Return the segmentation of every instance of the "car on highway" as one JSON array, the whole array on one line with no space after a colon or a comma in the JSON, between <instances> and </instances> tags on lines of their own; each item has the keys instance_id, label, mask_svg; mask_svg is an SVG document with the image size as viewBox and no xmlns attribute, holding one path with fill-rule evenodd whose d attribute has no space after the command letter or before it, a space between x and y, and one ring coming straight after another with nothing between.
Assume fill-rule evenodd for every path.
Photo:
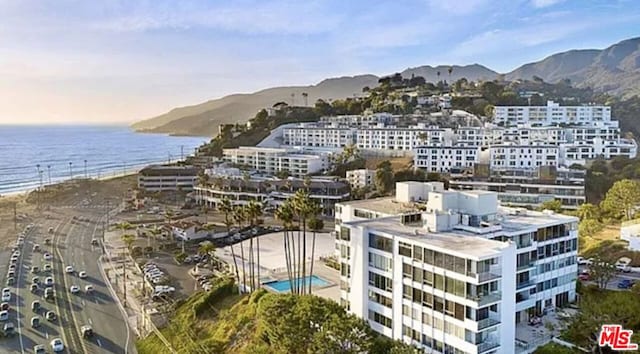
<instances>
[{"instance_id":1,"label":"car on highway","mask_svg":"<svg viewBox=\"0 0 640 354\"><path fill-rule=\"evenodd\" d=\"M9 311L5 310L1 311L0 312L0 321L4 322L9 320Z\"/></svg>"},{"instance_id":2,"label":"car on highway","mask_svg":"<svg viewBox=\"0 0 640 354\"><path fill-rule=\"evenodd\" d=\"M0 305L0 311L7 311L11 308L10 307L9 303L5 302L2 302Z\"/></svg>"},{"instance_id":3,"label":"car on highway","mask_svg":"<svg viewBox=\"0 0 640 354\"><path fill-rule=\"evenodd\" d=\"M84 271L80 271L78 274L79 278L83 279L87 278L87 273Z\"/></svg>"},{"instance_id":4,"label":"car on highway","mask_svg":"<svg viewBox=\"0 0 640 354\"><path fill-rule=\"evenodd\" d=\"M87 293L91 293L95 290L94 289L92 285L86 285L85 288L85 292Z\"/></svg>"},{"instance_id":5,"label":"car on highway","mask_svg":"<svg viewBox=\"0 0 640 354\"><path fill-rule=\"evenodd\" d=\"M72 285L70 288L70 292L73 294L75 294L79 293L80 289L77 285Z\"/></svg>"},{"instance_id":6,"label":"car on highway","mask_svg":"<svg viewBox=\"0 0 640 354\"><path fill-rule=\"evenodd\" d=\"M31 292L33 293L37 292L39 288L38 285L39 284L31 284L30 289Z\"/></svg>"},{"instance_id":7,"label":"car on highway","mask_svg":"<svg viewBox=\"0 0 640 354\"><path fill-rule=\"evenodd\" d=\"M45 277L45 282L43 283L47 286L51 286L54 285L54 281L53 277L47 277L46 279Z\"/></svg>"},{"instance_id":8,"label":"car on highway","mask_svg":"<svg viewBox=\"0 0 640 354\"><path fill-rule=\"evenodd\" d=\"M49 253L48 252L43 254L43 259L47 261L51 261L53 258L53 256Z\"/></svg>"},{"instance_id":9,"label":"car on highway","mask_svg":"<svg viewBox=\"0 0 640 354\"><path fill-rule=\"evenodd\" d=\"M48 311L45 316L48 321L52 321L51 322L56 320L57 316L54 311Z\"/></svg>"},{"instance_id":10,"label":"car on highway","mask_svg":"<svg viewBox=\"0 0 640 354\"><path fill-rule=\"evenodd\" d=\"M47 272L51 271L52 269L52 268L51 264L46 264L43 266L43 270Z\"/></svg>"},{"instance_id":11,"label":"car on highway","mask_svg":"<svg viewBox=\"0 0 640 354\"><path fill-rule=\"evenodd\" d=\"M633 280L629 279L623 279L619 281L617 285L617 288L622 289L628 289L632 288L635 283Z\"/></svg>"},{"instance_id":12,"label":"car on highway","mask_svg":"<svg viewBox=\"0 0 640 354\"><path fill-rule=\"evenodd\" d=\"M56 352L60 352L64 351L64 345L62 339L58 338L56 338L52 340L50 344L53 351Z\"/></svg>"},{"instance_id":13,"label":"car on highway","mask_svg":"<svg viewBox=\"0 0 640 354\"><path fill-rule=\"evenodd\" d=\"M94 333L92 327L87 325L81 327L81 333L84 338L92 337Z\"/></svg>"},{"instance_id":14,"label":"car on highway","mask_svg":"<svg viewBox=\"0 0 640 354\"><path fill-rule=\"evenodd\" d=\"M65 272L68 273L73 273L74 271L74 270L73 266L68 266L65 268Z\"/></svg>"},{"instance_id":15,"label":"car on highway","mask_svg":"<svg viewBox=\"0 0 640 354\"><path fill-rule=\"evenodd\" d=\"M31 327L36 328L40 326L40 317L38 316L35 316L30 319Z\"/></svg>"},{"instance_id":16,"label":"car on highway","mask_svg":"<svg viewBox=\"0 0 640 354\"><path fill-rule=\"evenodd\" d=\"M40 302L38 300L34 300L31 305L32 311L37 312L41 307Z\"/></svg>"},{"instance_id":17,"label":"car on highway","mask_svg":"<svg viewBox=\"0 0 640 354\"><path fill-rule=\"evenodd\" d=\"M40 345L35 345L33 348L34 354L46 354L46 349L45 345L39 344Z\"/></svg>"}]
</instances>

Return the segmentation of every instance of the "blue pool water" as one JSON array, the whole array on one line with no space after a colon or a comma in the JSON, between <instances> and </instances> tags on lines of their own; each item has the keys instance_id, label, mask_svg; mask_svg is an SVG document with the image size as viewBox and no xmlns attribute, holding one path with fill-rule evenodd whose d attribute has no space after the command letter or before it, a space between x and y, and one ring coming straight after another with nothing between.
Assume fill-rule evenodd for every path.
<instances>
[{"instance_id":1,"label":"blue pool water","mask_svg":"<svg viewBox=\"0 0 640 354\"><path fill-rule=\"evenodd\" d=\"M310 277L300 278L297 280L303 282L308 287L310 282L313 287L324 287L330 285L331 283L317 276L314 275ZM291 288L291 284L288 279L283 280L271 282L263 284L279 292L290 292Z\"/></svg>"}]
</instances>

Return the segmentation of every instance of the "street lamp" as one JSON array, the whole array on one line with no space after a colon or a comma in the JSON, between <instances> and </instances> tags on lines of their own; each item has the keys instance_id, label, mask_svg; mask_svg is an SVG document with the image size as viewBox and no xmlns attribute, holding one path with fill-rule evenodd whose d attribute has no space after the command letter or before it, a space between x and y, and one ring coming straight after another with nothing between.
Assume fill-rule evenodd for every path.
<instances>
[{"instance_id":1,"label":"street lamp","mask_svg":"<svg viewBox=\"0 0 640 354\"><path fill-rule=\"evenodd\" d=\"M50 173L51 165L47 165L48 171L48 184L51 184L51 175Z\"/></svg>"},{"instance_id":2,"label":"street lamp","mask_svg":"<svg viewBox=\"0 0 640 354\"><path fill-rule=\"evenodd\" d=\"M87 179L87 161L85 158L84 163L84 171L85 179Z\"/></svg>"},{"instance_id":3,"label":"street lamp","mask_svg":"<svg viewBox=\"0 0 640 354\"><path fill-rule=\"evenodd\" d=\"M72 169L72 162L69 162L69 168L70 178L74 177L73 176Z\"/></svg>"}]
</instances>

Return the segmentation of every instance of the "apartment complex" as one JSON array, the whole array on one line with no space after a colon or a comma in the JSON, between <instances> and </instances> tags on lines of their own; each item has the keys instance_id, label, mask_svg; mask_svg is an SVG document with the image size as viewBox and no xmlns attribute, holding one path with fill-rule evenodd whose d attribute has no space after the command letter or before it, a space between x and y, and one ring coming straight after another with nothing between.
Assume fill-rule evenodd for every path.
<instances>
[{"instance_id":1,"label":"apartment complex","mask_svg":"<svg viewBox=\"0 0 640 354\"><path fill-rule=\"evenodd\" d=\"M275 174L286 170L290 176L301 178L307 175L328 170L329 166L328 154L315 152L314 155L303 149L286 148L243 147L231 149L223 149L223 159L228 162L263 173L270 174Z\"/></svg>"},{"instance_id":2,"label":"apartment complex","mask_svg":"<svg viewBox=\"0 0 640 354\"><path fill-rule=\"evenodd\" d=\"M191 191L196 183L198 173L198 169L193 166L176 166L152 165L146 167L139 171L138 176L138 188L150 192L174 191L178 190L185 191Z\"/></svg>"},{"instance_id":3,"label":"apartment complex","mask_svg":"<svg viewBox=\"0 0 640 354\"><path fill-rule=\"evenodd\" d=\"M341 266L341 303L351 312L367 320L374 330L391 338L414 344L424 349L442 353L515 353L517 347L524 344L518 338L518 328L525 327L529 318L555 306L562 307L575 300L575 281L577 277L577 218L545 212L535 212L518 209L498 208L497 193L482 191L446 191L439 183L398 182L396 197L336 204L336 248Z\"/></svg>"},{"instance_id":4,"label":"apartment complex","mask_svg":"<svg viewBox=\"0 0 640 354\"><path fill-rule=\"evenodd\" d=\"M305 190L309 192L311 199L316 201L321 208L322 215L333 215L335 208L335 204L349 199L350 193L349 184L345 181L328 178L312 178L306 182L302 179L294 178L281 179L254 177L248 179L241 177L234 178L216 178L212 180L205 186L195 186L194 191L194 198L197 204L215 208L220 204L223 198L228 198L233 205L244 205L253 200L260 202L269 207L275 208L281 205L288 199L294 196L298 190Z\"/></svg>"},{"instance_id":5,"label":"apartment complex","mask_svg":"<svg viewBox=\"0 0 640 354\"><path fill-rule=\"evenodd\" d=\"M352 189L358 189L367 187L373 185L375 180L376 170L370 169L359 169L355 170L351 170L346 172L346 178L350 185Z\"/></svg>"},{"instance_id":6,"label":"apartment complex","mask_svg":"<svg viewBox=\"0 0 640 354\"><path fill-rule=\"evenodd\" d=\"M546 166L524 169L503 169L491 168L487 165L477 165L472 173L465 175L451 175L450 188L457 190L482 190L496 192L502 205L509 206L537 208L546 201L557 200L561 202L564 209L576 209L582 204L586 202L585 187L586 170L572 169L561 167Z\"/></svg>"},{"instance_id":7,"label":"apartment complex","mask_svg":"<svg viewBox=\"0 0 640 354\"><path fill-rule=\"evenodd\" d=\"M611 121L611 110L610 106L596 105L568 106L562 106L552 101L548 101L546 106L498 106L494 107L494 123L506 126L513 126L523 124L528 124L542 126L550 126L563 124L574 125L589 125L595 123L602 122L606 123Z\"/></svg>"}]
</instances>

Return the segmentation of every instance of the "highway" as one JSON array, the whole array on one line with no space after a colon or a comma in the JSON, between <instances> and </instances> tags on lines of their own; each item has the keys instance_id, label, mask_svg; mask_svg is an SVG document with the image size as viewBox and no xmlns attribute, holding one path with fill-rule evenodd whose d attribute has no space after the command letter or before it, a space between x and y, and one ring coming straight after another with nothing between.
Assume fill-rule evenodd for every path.
<instances>
[{"instance_id":1,"label":"highway","mask_svg":"<svg viewBox=\"0 0 640 354\"><path fill-rule=\"evenodd\" d=\"M12 290L10 319L17 327L17 333L13 337L0 339L0 353L32 353L35 344L45 344L48 353L52 352L49 342L54 338L60 338L64 341L66 353L136 353L134 343L135 339L100 274L98 262L102 248L90 245L93 237L100 238L103 213L99 210L71 209L50 212L51 218L39 220L40 224L27 233L16 273L16 283ZM54 277L55 301L45 301L43 295L45 287L41 284L37 292L31 293L30 287L36 275L42 284L47 276ZM80 328L85 325L91 326L95 333L93 337L81 338ZM52 323L44 319L45 311L53 311L58 315L58 319ZM30 322L33 316L41 316L41 326L33 329ZM39 300L43 308L36 314L31 309L31 305L34 300ZM1 254L2 270L6 271L10 255ZM69 289L73 284L80 287L79 294L71 294ZM44 263L52 264L52 272L43 272ZM43 260L44 251L54 256L52 261ZM90 221L78 221L71 218L80 214ZM85 285L93 285L94 291L90 294L85 292ZM31 266L37 266L41 271L37 274L31 274ZM77 274L81 271L87 272L87 278L81 280ZM65 273L65 266L73 266L74 272L70 274ZM32 246L37 243L41 246L41 252L34 252ZM45 245L45 238L51 238L51 245ZM53 235L48 235L49 226L55 230Z\"/></svg>"}]
</instances>

